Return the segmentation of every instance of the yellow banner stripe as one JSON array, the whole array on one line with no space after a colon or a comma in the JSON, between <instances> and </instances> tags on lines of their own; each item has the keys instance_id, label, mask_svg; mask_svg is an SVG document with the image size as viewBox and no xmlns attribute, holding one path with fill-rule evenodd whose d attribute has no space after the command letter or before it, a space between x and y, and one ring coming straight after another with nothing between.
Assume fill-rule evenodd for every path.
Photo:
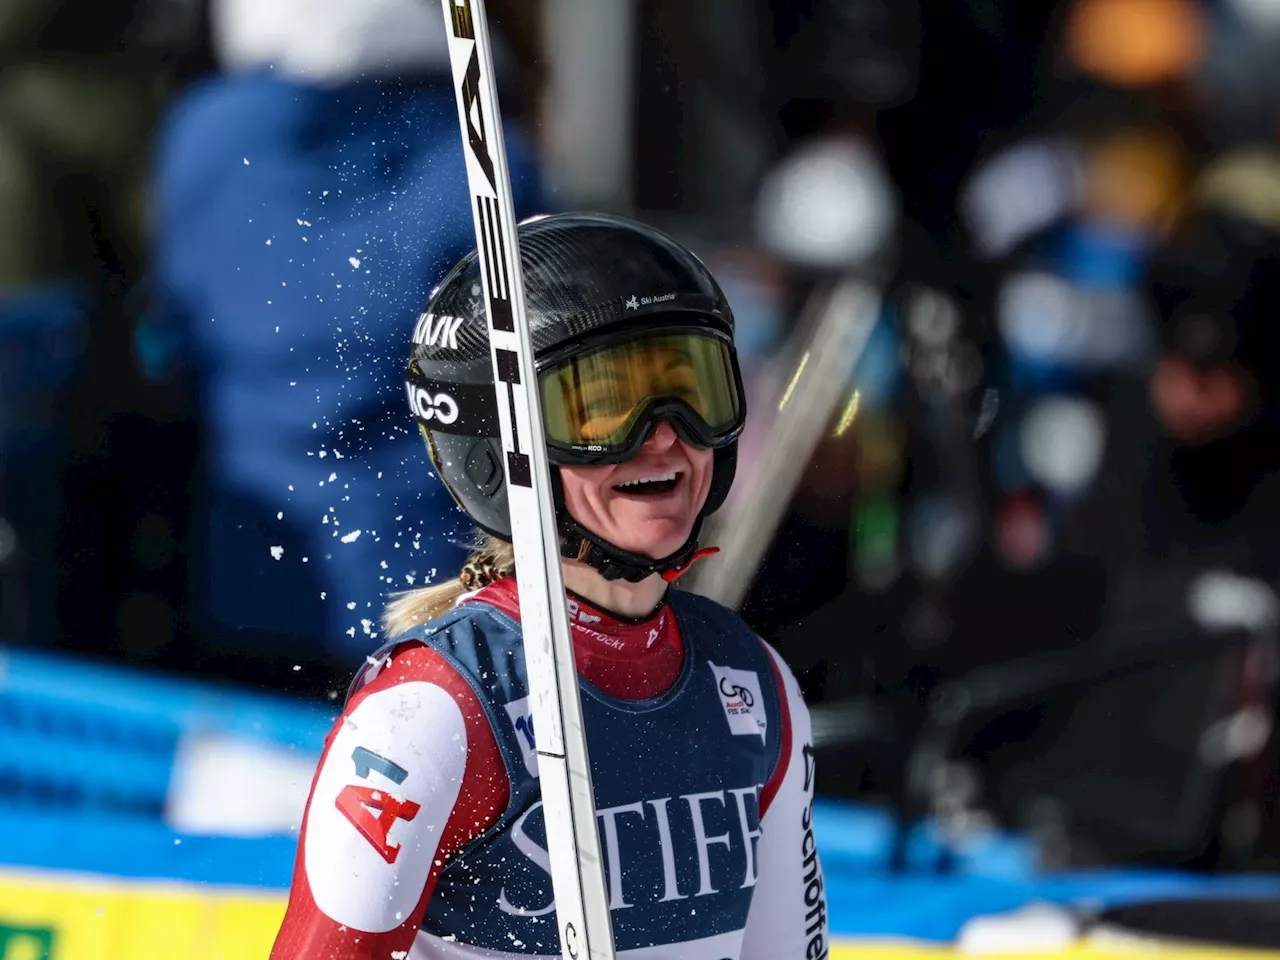
<instances>
[{"instance_id":1,"label":"yellow banner stripe","mask_svg":"<svg viewBox=\"0 0 1280 960\"><path fill-rule=\"evenodd\" d=\"M935 960L939 958L990 958L994 960L1114 960L1132 960L1141 956L1158 960L1280 960L1280 951L1241 950L1215 946L1197 946L1148 940L1127 942L1086 940L1063 949L990 953L960 952L945 944L928 945L904 940L847 940L834 942L830 954L831 960Z\"/></svg>"},{"instance_id":2,"label":"yellow banner stripe","mask_svg":"<svg viewBox=\"0 0 1280 960\"><path fill-rule=\"evenodd\" d=\"M286 899L282 894L195 886L168 882L133 882L125 880L41 872L0 872L0 960L235 960L263 960L267 957L284 913Z\"/></svg>"},{"instance_id":3,"label":"yellow banner stripe","mask_svg":"<svg viewBox=\"0 0 1280 960\"><path fill-rule=\"evenodd\" d=\"M266 960L285 909L286 897L282 893L186 884L169 881L140 881L42 871L0 871L0 960ZM987 956L1004 960L1126 960L1137 957L1154 957L1160 960L1280 960L1280 952L1219 948L1112 938L1083 941L1066 949L989 954L959 953L949 945L897 939L838 940L832 945L831 960L922 960Z\"/></svg>"}]
</instances>

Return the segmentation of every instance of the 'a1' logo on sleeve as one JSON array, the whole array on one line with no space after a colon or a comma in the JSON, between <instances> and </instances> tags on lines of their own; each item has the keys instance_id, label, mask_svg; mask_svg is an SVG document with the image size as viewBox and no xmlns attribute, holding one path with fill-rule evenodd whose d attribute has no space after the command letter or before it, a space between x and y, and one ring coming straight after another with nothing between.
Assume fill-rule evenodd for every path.
<instances>
[{"instance_id":1,"label":"'a1' logo on sleeve","mask_svg":"<svg viewBox=\"0 0 1280 960\"><path fill-rule=\"evenodd\" d=\"M466 722L452 694L432 682L408 680L364 694L337 725L315 780L300 843L305 872L316 907L335 922L356 930L375 933L393 930L411 916L433 867L443 826L449 822L465 776L467 748Z\"/></svg>"},{"instance_id":2,"label":"'a1' logo on sleeve","mask_svg":"<svg viewBox=\"0 0 1280 960\"><path fill-rule=\"evenodd\" d=\"M412 821L419 812L420 804L409 800L399 800L385 791L366 785L348 784L342 788L335 801L336 807L368 841L388 864L394 864L400 850L400 846L389 841L388 834L397 820ZM368 780L371 772L375 771L397 785L405 781L409 772L397 764L358 745L352 754L357 776ZM372 815L375 809L379 815Z\"/></svg>"},{"instance_id":3,"label":"'a1' logo on sleeve","mask_svg":"<svg viewBox=\"0 0 1280 960\"><path fill-rule=\"evenodd\" d=\"M763 741L766 736L768 722L758 674L754 671L743 670L720 666L708 661L732 735L759 735Z\"/></svg>"}]
</instances>

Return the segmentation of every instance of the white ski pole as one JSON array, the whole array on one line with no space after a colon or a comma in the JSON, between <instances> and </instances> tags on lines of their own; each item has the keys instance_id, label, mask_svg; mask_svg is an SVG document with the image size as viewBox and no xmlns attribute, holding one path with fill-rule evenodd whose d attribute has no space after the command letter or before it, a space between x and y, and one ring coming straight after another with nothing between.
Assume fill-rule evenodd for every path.
<instances>
[{"instance_id":1,"label":"white ski pole","mask_svg":"<svg viewBox=\"0 0 1280 960\"><path fill-rule=\"evenodd\" d=\"M562 957L572 960L614 960L615 952L576 669L568 621L544 429L525 302L514 209L483 0L442 0L477 240L498 403L529 689L533 711L540 785Z\"/></svg>"}]
</instances>

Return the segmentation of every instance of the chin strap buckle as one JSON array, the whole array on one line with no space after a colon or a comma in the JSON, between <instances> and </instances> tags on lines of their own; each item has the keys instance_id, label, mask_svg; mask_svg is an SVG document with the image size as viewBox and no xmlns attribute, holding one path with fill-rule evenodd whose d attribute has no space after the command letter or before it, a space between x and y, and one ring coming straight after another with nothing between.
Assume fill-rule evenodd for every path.
<instances>
[{"instance_id":1,"label":"chin strap buckle","mask_svg":"<svg viewBox=\"0 0 1280 960\"><path fill-rule=\"evenodd\" d=\"M696 561L720 553L720 547L713 546L697 550L685 563L661 571L660 575L665 582L669 583L673 582L689 570Z\"/></svg>"}]
</instances>

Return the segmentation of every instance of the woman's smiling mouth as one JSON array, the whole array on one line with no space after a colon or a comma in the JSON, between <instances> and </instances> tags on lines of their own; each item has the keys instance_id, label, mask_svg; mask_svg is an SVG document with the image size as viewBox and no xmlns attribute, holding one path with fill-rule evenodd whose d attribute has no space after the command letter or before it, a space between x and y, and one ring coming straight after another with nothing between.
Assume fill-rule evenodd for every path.
<instances>
[{"instance_id":1,"label":"woman's smiling mouth","mask_svg":"<svg viewBox=\"0 0 1280 960\"><path fill-rule=\"evenodd\" d=\"M648 474L614 485L613 490L624 495L643 496L650 496L659 495L671 492L675 489L683 477L683 473L676 471L667 471Z\"/></svg>"}]
</instances>

